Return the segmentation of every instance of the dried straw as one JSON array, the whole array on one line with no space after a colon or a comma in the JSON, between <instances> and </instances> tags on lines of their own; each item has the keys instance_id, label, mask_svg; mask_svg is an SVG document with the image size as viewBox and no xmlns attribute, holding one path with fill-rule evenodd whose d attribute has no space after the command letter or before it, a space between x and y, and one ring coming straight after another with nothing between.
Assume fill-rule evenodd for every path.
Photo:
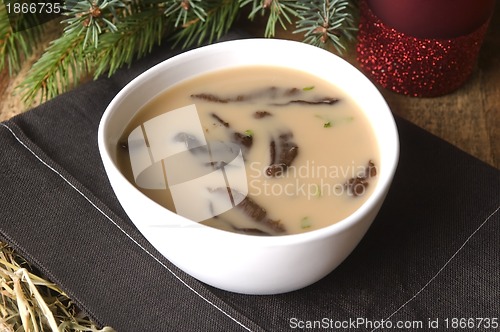
<instances>
[{"instance_id":1,"label":"dried straw","mask_svg":"<svg viewBox=\"0 0 500 332\"><path fill-rule=\"evenodd\" d=\"M75 305L57 285L37 275L33 268L7 244L0 242L0 331L11 332L42 332L46 331L57 332L71 331L108 332L113 332L113 328L107 327L100 329L79 309Z\"/></svg>"}]
</instances>

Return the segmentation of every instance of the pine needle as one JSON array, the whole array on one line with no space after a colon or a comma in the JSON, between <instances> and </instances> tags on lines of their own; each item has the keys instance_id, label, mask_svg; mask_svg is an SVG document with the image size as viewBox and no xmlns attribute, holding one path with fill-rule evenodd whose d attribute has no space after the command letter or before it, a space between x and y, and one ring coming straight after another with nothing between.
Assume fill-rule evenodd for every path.
<instances>
[{"instance_id":1,"label":"pine needle","mask_svg":"<svg viewBox=\"0 0 500 332\"><path fill-rule=\"evenodd\" d=\"M302 3L302 1L288 0L241 0L241 7L252 4L252 9L249 15L249 19L253 20L256 14L260 12L261 15L269 14L264 34L264 37L275 37L276 26L279 22L282 28L286 30L288 25L292 24L293 19L299 18L298 11L308 9Z\"/></svg>"},{"instance_id":2,"label":"pine needle","mask_svg":"<svg viewBox=\"0 0 500 332\"><path fill-rule=\"evenodd\" d=\"M166 19L162 11L159 8L153 7L130 15L124 18L117 24L117 28L121 33L108 32L101 35L98 46L94 51L93 59L95 59L90 66L93 68L95 79L107 71L109 77L124 65L130 65L134 59L139 58L150 52L154 45L159 45L165 33Z\"/></svg>"},{"instance_id":3,"label":"pine needle","mask_svg":"<svg viewBox=\"0 0 500 332\"><path fill-rule=\"evenodd\" d=\"M22 61L28 57L33 53L34 45L40 41L42 28L39 26L31 27L27 26L28 22L24 21L17 22L20 27L19 31L15 32L9 19L7 11L5 6L0 5L0 72L7 66L8 67L9 75L12 76L20 70Z\"/></svg>"},{"instance_id":4,"label":"pine needle","mask_svg":"<svg viewBox=\"0 0 500 332\"><path fill-rule=\"evenodd\" d=\"M205 0L204 5L208 8L203 11L207 14L203 19L194 11L190 14L186 14L188 18L179 31L173 35L174 45L175 47L179 42L183 42L182 48L185 48L194 45L200 45L205 42L210 43L222 37L230 28L233 24L239 12L240 6L238 1L228 0Z\"/></svg>"},{"instance_id":5,"label":"pine needle","mask_svg":"<svg viewBox=\"0 0 500 332\"><path fill-rule=\"evenodd\" d=\"M343 54L346 50L347 43L356 39L357 24L355 12L357 12L356 1L342 0L310 0L302 2L307 9L302 9L297 12L301 19L297 21L297 28L293 33L305 33L305 42L318 47L326 48L332 44L338 54Z\"/></svg>"},{"instance_id":6,"label":"pine needle","mask_svg":"<svg viewBox=\"0 0 500 332\"><path fill-rule=\"evenodd\" d=\"M85 36L75 31L66 34L64 38L60 38L53 41L49 47L37 62L33 66L22 83L19 87L22 94L23 100L27 105L31 105L35 100L40 93L41 95L41 101L50 99L64 92L68 91L71 87L76 85L84 75L88 74L89 70L89 65L83 49L83 41Z\"/></svg>"}]
</instances>

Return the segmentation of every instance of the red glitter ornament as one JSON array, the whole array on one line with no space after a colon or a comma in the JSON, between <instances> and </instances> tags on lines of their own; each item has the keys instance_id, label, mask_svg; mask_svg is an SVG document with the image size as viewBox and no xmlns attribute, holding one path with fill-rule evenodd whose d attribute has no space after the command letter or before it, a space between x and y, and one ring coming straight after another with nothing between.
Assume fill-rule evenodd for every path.
<instances>
[{"instance_id":1,"label":"red glitter ornament","mask_svg":"<svg viewBox=\"0 0 500 332\"><path fill-rule=\"evenodd\" d=\"M475 67L481 45L489 23L489 18L478 29L466 35L448 39L419 38L408 35L386 25L373 13L366 2L362 1L360 5L361 15L358 35L357 56L361 68L366 75L383 87L405 95L420 97L434 97L449 93L459 88L471 75Z\"/></svg>"}]
</instances>

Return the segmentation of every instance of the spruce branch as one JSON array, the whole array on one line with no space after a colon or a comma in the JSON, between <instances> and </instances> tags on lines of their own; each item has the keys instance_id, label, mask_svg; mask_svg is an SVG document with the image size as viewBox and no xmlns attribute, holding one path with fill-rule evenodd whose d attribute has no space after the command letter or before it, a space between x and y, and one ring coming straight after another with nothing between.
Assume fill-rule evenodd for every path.
<instances>
[{"instance_id":1,"label":"spruce branch","mask_svg":"<svg viewBox=\"0 0 500 332\"><path fill-rule=\"evenodd\" d=\"M26 21L24 16L17 17L17 21L13 24L9 19L6 7L2 4L0 7L0 71L2 71L7 65L9 74L11 77L20 70L23 58L24 60L33 53L34 47L41 39L42 28L38 25L31 28L30 25L34 23ZM15 32L13 28L14 24L19 27L19 31Z\"/></svg>"},{"instance_id":2,"label":"spruce branch","mask_svg":"<svg viewBox=\"0 0 500 332\"><path fill-rule=\"evenodd\" d=\"M93 59L94 79L106 73L110 76L120 68L125 65L130 65L135 58L139 58L150 52L155 45L159 45L166 32L165 31L167 25L166 18L161 8L156 5L125 17L117 24L117 28L120 33L106 32L100 38L98 46L93 53Z\"/></svg>"},{"instance_id":3,"label":"spruce branch","mask_svg":"<svg viewBox=\"0 0 500 332\"><path fill-rule=\"evenodd\" d=\"M292 17L298 18L300 16L299 12L308 9L303 5L303 1L285 0L240 0L240 6L243 7L252 4L252 9L249 15L249 19L253 20L256 14L260 12L261 16L265 14L269 11L268 19L264 33L265 37L271 37L275 36L275 28L278 22L279 22L282 28L286 30L288 24L292 24Z\"/></svg>"},{"instance_id":4,"label":"spruce branch","mask_svg":"<svg viewBox=\"0 0 500 332\"><path fill-rule=\"evenodd\" d=\"M77 84L81 78L92 75L96 78L104 74L112 75L118 69L147 54L167 36L173 41L173 46L181 43L184 48L196 44L209 43L218 39L230 29L243 8L251 6L247 19L252 20L259 14L267 17L264 37L271 37L275 36L277 23L286 29L295 22L295 33L304 32L306 42L317 46L326 47L331 44L340 54L345 48L346 42L354 39L356 29L355 14L357 10L356 1L340 0L67 0L65 18L62 22L65 26L64 33L54 41L30 71L20 87L25 102L30 104L41 91L42 100L49 99ZM28 54L35 36L18 34L13 41L6 19L0 22L0 66L5 66L6 61L13 68L20 63L20 54ZM0 10L0 17L5 17L5 13Z\"/></svg>"},{"instance_id":5,"label":"spruce branch","mask_svg":"<svg viewBox=\"0 0 500 332\"><path fill-rule=\"evenodd\" d=\"M203 7L202 8L203 2L202 0L174 0L166 9L164 13L166 17L174 16L175 14L176 18L174 25L177 29L177 27L186 25L191 16L195 15L194 16L201 21L204 21L207 15Z\"/></svg>"},{"instance_id":6,"label":"spruce branch","mask_svg":"<svg viewBox=\"0 0 500 332\"><path fill-rule=\"evenodd\" d=\"M67 25L64 30L66 33L70 33L74 31L85 34L83 45L84 49L86 46L88 41L91 40L93 46L97 48L100 35L104 29L115 32L118 30L113 22L117 20L117 9L126 8L125 4L119 0L100 0L94 1L88 0L74 1L68 0L63 8L67 11L64 14L69 17L61 22Z\"/></svg>"},{"instance_id":7,"label":"spruce branch","mask_svg":"<svg viewBox=\"0 0 500 332\"><path fill-rule=\"evenodd\" d=\"M205 0L203 5L207 7L204 11L206 15L201 19L195 11L190 9L186 9L186 21L182 26L173 36L174 46L183 41L182 47L185 48L195 44L199 45L205 42L212 42L222 37L232 26L239 12L240 7L237 1L229 0Z\"/></svg>"},{"instance_id":8,"label":"spruce branch","mask_svg":"<svg viewBox=\"0 0 500 332\"><path fill-rule=\"evenodd\" d=\"M304 33L305 37L304 42L320 47L325 48L331 43L337 52L341 54L346 50L345 41L351 41L355 39L355 33L357 30L355 16L352 14L356 12L356 1L340 0L311 0L302 2L307 9L302 9L298 12L301 18L297 23L297 28L293 33Z\"/></svg>"},{"instance_id":9,"label":"spruce branch","mask_svg":"<svg viewBox=\"0 0 500 332\"><path fill-rule=\"evenodd\" d=\"M26 104L31 105L35 100L39 92L40 94L40 101L48 100L70 89L70 87L77 85L81 78L88 74L91 66L89 64L84 52L83 43L85 36L79 33L79 31L74 30L64 34L64 38L60 38L53 41L49 47L37 62L32 67L23 83L18 88L22 93L22 99Z\"/></svg>"},{"instance_id":10,"label":"spruce branch","mask_svg":"<svg viewBox=\"0 0 500 332\"><path fill-rule=\"evenodd\" d=\"M155 6L123 17L117 22L116 27L118 33L113 30L103 30L98 36L98 43L96 47L86 45L86 34L82 33L80 29L67 29L59 39L55 40L29 72L25 80L19 88L22 93L24 102L29 105L34 102L38 92L41 91L41 101L50 99L66 91L71 87L77 85L80 80L88 75L92 75L96 78L107 72L109 76L124 65L131 64L134 59L141 57L150 52L153 46L160 43L165 33L165 17L162 10Z\"/></svg>"}]
</instances>

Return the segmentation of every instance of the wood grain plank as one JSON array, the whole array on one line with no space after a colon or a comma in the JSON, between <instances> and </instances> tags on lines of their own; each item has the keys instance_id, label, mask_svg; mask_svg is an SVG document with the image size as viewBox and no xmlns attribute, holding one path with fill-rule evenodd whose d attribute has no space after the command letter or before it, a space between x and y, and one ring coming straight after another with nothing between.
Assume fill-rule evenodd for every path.
<instances>
[{"instance_id":1,"label":"wood grain plank","mask_svg":"<svg viewBox=\"0 0 500 332\"><path fill-rule=\"evenodd\" d=\"M484 101L480 86L480 73L476 72L470 80L462 87L453 93L444 96L432 98L417 98L401 96L386 90L381 90L393 112L467 152L490 164L494 163L492 155L490 137L488 133L486 114L483 107Z\"/></svg>"},{"instance_id":2,"label":"wood grain plank","mask_svg":"<svg viewBox=\"0 0 500 332\"><path fill-rule=\"evenodd\" d=\"M497 4L496 9L491 21L489 30L484 42L479 59L479 63L481 74L481 90L484 101L483 107L485 112L487 131L491 145L491 153L492 163L495 167L500 168L500 5Z\"/></svg>"}]
</instances>

